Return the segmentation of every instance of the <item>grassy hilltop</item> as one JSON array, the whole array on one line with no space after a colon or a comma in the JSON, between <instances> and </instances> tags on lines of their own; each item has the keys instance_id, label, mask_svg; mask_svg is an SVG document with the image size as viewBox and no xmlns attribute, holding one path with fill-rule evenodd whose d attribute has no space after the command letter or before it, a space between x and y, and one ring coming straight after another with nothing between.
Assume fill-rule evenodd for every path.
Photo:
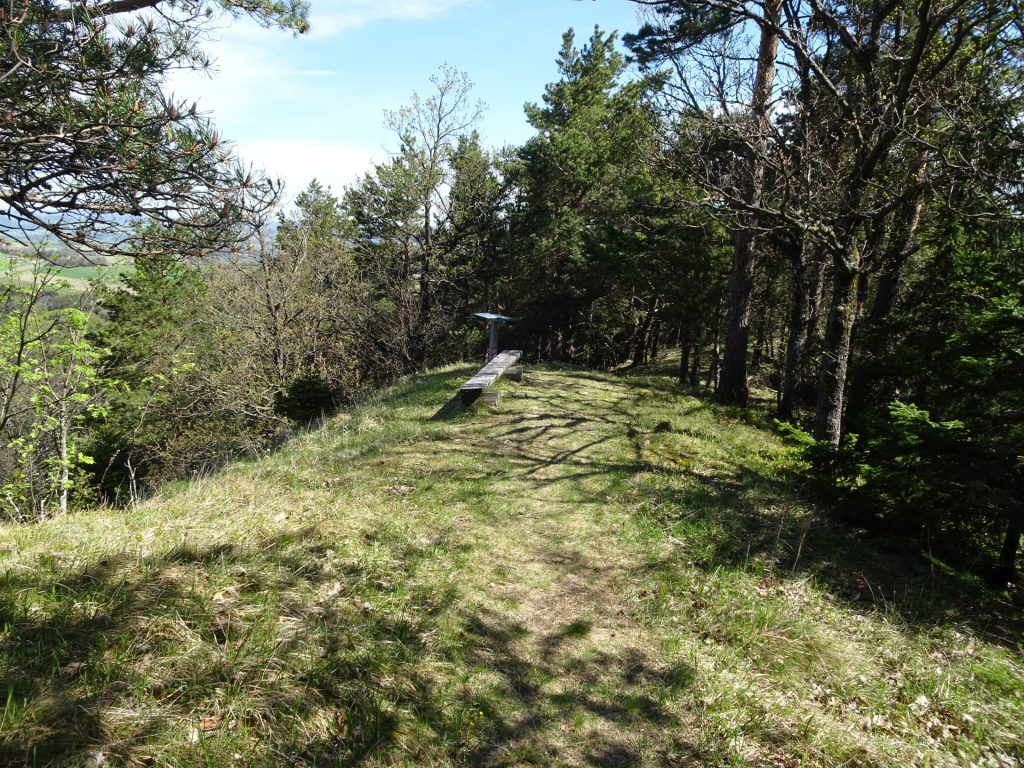
<instances>
[{"instance_id":1,"label":"grassy hilltop","mask_svg":"<svg viewBox=\"0 0 1024 768\"><path fill-rule=\"evenodd\" d=\"M336 765L799 766L1019 765L1024 756L1024 668L1014 607L933 567L879 549L797 494L801 467L795 451L739 412L718 409L657 375L626 377L544 368L529 371L523 385L503 383L501 406L453 413L441 407L471 370L463 365L410 381L292 441L274 455L174 488L130 511L97 510L30 526L0 526L0 765L223 766Z\"/></svg>"}]
</instances>

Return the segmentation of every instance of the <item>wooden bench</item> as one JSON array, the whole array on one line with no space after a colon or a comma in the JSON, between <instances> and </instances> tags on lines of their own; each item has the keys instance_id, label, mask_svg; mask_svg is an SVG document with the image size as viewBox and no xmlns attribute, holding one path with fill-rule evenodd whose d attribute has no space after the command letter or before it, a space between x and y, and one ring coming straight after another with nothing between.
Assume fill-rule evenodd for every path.
<instances>
[{"instance_id":1,"label":"wooden bench","mask_svg":"<svg viewBox=\"0 0 1024 768\"><path fill-rule=\"evenodd\" d=\"M505 350L492 359L475 375L459 388L459 392L463 402L467 404L474 401L499 378L505 373L508 368L518 361L522 354L520 350Z\"/></svg>"}]
</instances>

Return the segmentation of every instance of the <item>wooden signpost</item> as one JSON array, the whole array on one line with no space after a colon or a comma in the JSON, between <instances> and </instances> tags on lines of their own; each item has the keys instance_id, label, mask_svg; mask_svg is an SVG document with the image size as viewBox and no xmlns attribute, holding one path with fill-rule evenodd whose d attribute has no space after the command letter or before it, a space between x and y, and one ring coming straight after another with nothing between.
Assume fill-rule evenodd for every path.
<instances>
[{"instance_id":1,"label":"wooden signpost","mask_svg":"<svg viewBox=\"0 0 1024 768\"><path fill-rule=\"evenodd\" d=\"M479 312L474 315L487 321L489 326L489 341L487 357L488 362L492 360L498 353L498 327L500 323L513 321L517 319L497 313L487 312Z\"/></svg>"}]
</instances>

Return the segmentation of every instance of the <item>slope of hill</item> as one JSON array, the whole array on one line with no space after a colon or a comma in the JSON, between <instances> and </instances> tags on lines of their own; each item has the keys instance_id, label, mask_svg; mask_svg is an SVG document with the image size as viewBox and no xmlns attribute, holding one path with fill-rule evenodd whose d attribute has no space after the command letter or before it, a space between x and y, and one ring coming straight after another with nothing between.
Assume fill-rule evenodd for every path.
<instances>
[{"instance_id":1,"label":"slope of hill","mask_svg":"<svg viewBox=\"0 0 1024 768\"><path fill-rule=\"evenodd\" d=\"M502 405L435 418L470 369L457 366L408 382L292 441L276 454L179 486L129 511L96 510L27 527L0 527L0 765L268 766L273 765L1019 765L1024 755L1024 669L1010 608L976 588L861 540L793 492L801 468L792 450L736 412L719 410L658 376L630 378L554 369L532 369L523 385L504 384Z\"/></svg>"}]
</instances>

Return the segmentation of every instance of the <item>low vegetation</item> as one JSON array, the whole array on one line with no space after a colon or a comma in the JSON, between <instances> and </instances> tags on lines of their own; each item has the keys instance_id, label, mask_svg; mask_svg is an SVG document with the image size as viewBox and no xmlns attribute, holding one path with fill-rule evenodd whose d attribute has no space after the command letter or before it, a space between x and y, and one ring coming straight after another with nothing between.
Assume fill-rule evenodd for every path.
<instances>
[{"instance_id":1,"label":"low vegetation","mask_svg":"<svg viewBox=\"0 0 1024 768\"><path fill-rule=\"evenodd\" d=\"M925 558L895 551L834 519L800 492L804 469L799 451L765 429L760 410L722 409L656 371L627 377L544 367L529 370L523 385L503 384L500 406L463 411L442 406L471 368L459 366L404 380L377 399L312 428L273 454L161 492L131 509L82 511L35 524L0 527L0 765L130 765L335 765L959 765L1014 766L1024 759L1024 684L1019 595L993 593Z\"/></svg>"}]
</instances>

